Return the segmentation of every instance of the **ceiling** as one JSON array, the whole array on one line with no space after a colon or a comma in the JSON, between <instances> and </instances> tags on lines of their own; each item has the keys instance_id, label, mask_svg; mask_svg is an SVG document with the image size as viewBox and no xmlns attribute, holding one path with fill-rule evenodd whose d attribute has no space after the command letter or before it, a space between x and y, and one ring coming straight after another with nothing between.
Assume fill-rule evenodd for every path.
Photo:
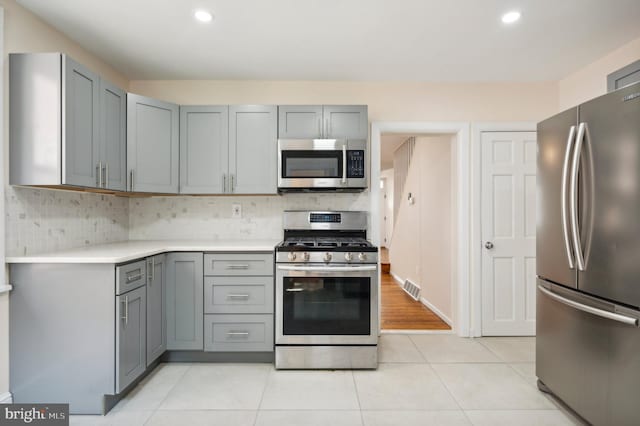
<instances>
[{"instance_id":1,"label":"ceiling","mask_svg":"<svg viewBox=\"0 0 640 426\"><path fill-rule=\"evenodd\" d=\"M420 0L114 0L17 0L23 5L88 49L104 59L131 79L252 79L275 80L497 81L541 81L558 80L640 35L640 1L634 0ZM192 12L197 8L209 9L216 15L210 24L195 22ZM499 20L502 13L514 9L523 13L520 22L506 26Z\"/></svg>"}]
</instances>

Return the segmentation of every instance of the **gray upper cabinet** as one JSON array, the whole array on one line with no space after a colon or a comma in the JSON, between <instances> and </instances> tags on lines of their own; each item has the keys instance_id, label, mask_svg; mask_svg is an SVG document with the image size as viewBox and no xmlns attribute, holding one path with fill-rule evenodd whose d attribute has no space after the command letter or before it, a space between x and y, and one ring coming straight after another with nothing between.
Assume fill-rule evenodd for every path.
<instances>
[{"instance_id":1,"label":"gray upper cabinet","mask_svg":"<svg viewBox=\"0 0 640 426\"><path fill-rule=\"evenodd\" d=\"M166 269L165 254L147 258L147 293L147 304L146 361L147 367L166 351Z\"/></svg>"},{"instance_id":2,"label":"gray upper cabinet","mask_svg":"<svg viewBox=\"0 0 640 426\"><path fill-rule=\"evenodd\" d=\"M122 391L146 370L146 288L143 286L116 297L117 324L116 331L116 389L118 393Z\"/></svg>"},{"instance_id":3,"label":"gray upper cabinet","mask_svg":"<svg viewBox=\"0 0 640 426\"><path fill-rule=\"evenodd\" d=\"M104 188L120 191L126 191L126 92L102 78L100 86L100 143L101 160L99 165L102 174L100 182Z\"/></svg>"},{"instance_id":4,"label":"gray upper cabinet","mask_svg":"<svg viewBox=\"0 0 640 426\"><path fill-rule=\"evenodd\" d=\"M368 136L368 119L367 106L323 106L323 117L325 124L325 138L336 139L359 139L366 140Z\"/></svg>"},{"instance_id":5,"label":"gray upper cabinet","mask_svg":"<svg viewBox=\"0 0 640 426\"><path fill-rule=\"evenodd\" d=\"M203 350L203 326L204 322L203 305L203 253L170 253L166 255L167 289L166 305L167 309L167 350Z\"/></svg>"},{"instance_id":6,"label":"gray upper cabinet","mask_svg":"<svg viewBox=\"0 0 640 426\"><path fill-rule=\"evenodd\" d=\"M359 139L366 140L368 136L368 106L329 105L321 106L278 106L278 137L282 139L311 139L315 138L336 139Z\"/></svg>"},{"instance_id":7,"label":"gray upper cabinet","mask_svg":"<svg viewBox=\"0 0 640 426\"><path fill-rule=\"evenodd\" d=\"M607 86L608 92L610 92L629 85L635 83L640 82L640 59L612 73L607 76Z\"/></svg>"},{"instance_id":8,"label":"gray upper cabinet","mask_svg":"<svg viewBox=\"0 0 640 426\"><path fill-rule=\"evenodd\" d=\"M229 148L228 137L228 106L180 106L180 193L191 194L220 194L226 191L229 172L228 152Z\"/></svg>"},{"instance_id":9,"label":"gray upper cabinet","mask_svg":"<svg viewBox=\"0 0 640 426\"><path fill-rule=\"evenodd\" d=\"M127 94L127 158L129 173L128 187L132 192L174 193L178 193L179 163L179 109L177 105L133 94Z\"/></svg>"},{"instance_id":10,"label":"gray upper cabinet","mask_svg":"<svg viewBox=\"0 0 640 426\"><path fill-rule=\"evenodd\" d=\"M63 128L64 159L63 166L63 184L90 187L98 187L101 170L99 164L100 159L99 144L99 105L100 87L99 76L67 56L65 56L63 61L65 113L65 120Z\"/></svg>"},{"instance_id":11,"label":"gray upper cabinet","mask_svg":"<svg viewBox=\"0 0 640 426\"><path fill-rule=\"evenodd\" d=\"M320 105L309 106L298 105L294 106L278 106L278 137L282 139L311 139L323 137L323 107Z\"/></svg>"},{"instance_id":12,"label":"gray upper cabinet","mask_svg":"<svg viewBox=\"0 0 640 426\"><path fill-rule=\"evenodd\" d=\"M277 194L277 110L276 106L248 105L246 106L230 106L229 111L229 142L230 192L240 194Z\"/></svg>"},{"instance_id":13,"label":"gray upper cabinet","mask_svg":"<svg viewBox=\"0 0 640 426\"><path fill-rule=\"evenodd\" d=\"M14 185L64 185L117 190L124 189L123 183L125 162L126 105L124 92L74 60L60 53L10 54L10 183Z\"/></svg>"}]
</instances>

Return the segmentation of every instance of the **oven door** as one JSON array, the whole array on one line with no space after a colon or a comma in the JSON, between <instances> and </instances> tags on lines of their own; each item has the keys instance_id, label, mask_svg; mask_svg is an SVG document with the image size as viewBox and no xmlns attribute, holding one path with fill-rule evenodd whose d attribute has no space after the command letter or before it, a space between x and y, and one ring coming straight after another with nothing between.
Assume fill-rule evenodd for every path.
<instances>
[{"instance_id":1,"label":"oven door","mask_svg":"<svg viewBox=\"0 0 640 426\"><path fill-rule=\"evenodd\" d=\"M276 278L276 344L313 345L339 345L376 344L378 332L378 298L377 265L359 265L329 266L322 264L301 265L291 264L278 264Z\"/></svg>"}]
</instances>

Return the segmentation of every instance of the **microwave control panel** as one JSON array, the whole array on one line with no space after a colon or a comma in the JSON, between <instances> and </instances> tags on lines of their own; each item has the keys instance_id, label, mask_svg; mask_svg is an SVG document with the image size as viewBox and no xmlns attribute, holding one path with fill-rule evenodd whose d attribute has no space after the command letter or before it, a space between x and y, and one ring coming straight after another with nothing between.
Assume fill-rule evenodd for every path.
<instances>
[{"instance_id":1,"label":"microwave control panel","mask_svg":"<svg viewBox=\"0 0 640 426\"><path fill-rule=\"evenodd\" d=\"M365 165L364 162L364 150L348 150L347 153L347 177L352 178L365 178L364 169Z\"/></svg>"}]
</instances>

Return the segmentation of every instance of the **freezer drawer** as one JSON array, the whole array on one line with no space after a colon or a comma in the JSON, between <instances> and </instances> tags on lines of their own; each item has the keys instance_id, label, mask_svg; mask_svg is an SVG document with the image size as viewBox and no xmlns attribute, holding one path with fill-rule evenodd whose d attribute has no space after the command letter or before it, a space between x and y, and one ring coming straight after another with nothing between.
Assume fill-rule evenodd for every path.
<instances>
[{"instance_id":1,"label":"freezer drawer","mask_svg":"<svg viewBox=\"0 0 640 426\"><path fill-rule=\"evenodd\" d=\"M640 330L635 326L621 322L624 318L639 317L639 312L617 308L613 305L562 287L538 279L537 302L536 375L551 391L585 419L595 425L626 425L637 424L639 415L637 394L635 390L640 382L640 364L637 357L640 352ZM602 317L608 313L613 313L612 318Z\"/></svg>"}]
</instances>

